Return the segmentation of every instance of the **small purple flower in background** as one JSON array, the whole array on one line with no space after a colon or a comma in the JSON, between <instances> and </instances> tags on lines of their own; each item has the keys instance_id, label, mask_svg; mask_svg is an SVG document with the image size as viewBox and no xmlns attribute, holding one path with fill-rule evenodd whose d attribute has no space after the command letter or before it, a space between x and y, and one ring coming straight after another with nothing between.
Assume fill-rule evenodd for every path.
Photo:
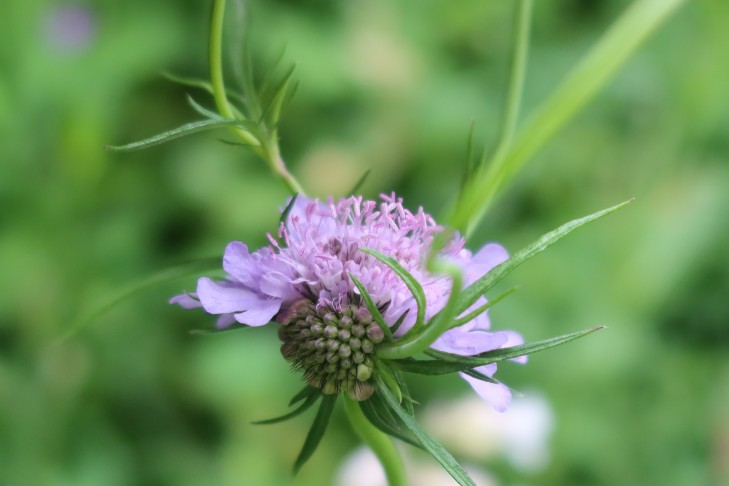
<instances>
[{"instance_id":1,"label":"small purple flower in background","mask_svg":"<svg viewBox=\"0 0 729 486\"><path fill-rule=\"evenodd\" d=\"M271 245L250 253L245 243L233 242L227 246L222 262L227 278L217 282L207 278L199 278L196 293L177 295L170 302L186 308L201 307L209 313L218 315L217 327L222 328L238 323L250 326L262 326L274 321L278 323L282 354L294 367L303 371L306 381L326 394L346 390L353 399L366 400L375 388L370 384L377 347L384 339L384 332L375 322L350 274L356 277L368 292L396 338L404 335L416 322L417 302L405 283L389 266L359 249L368 248L393 258L420 283L426 296L425 320L429 320L444 308L451 291L451 281L447 277L429 274L424 267L435 235L443 230L421 207L415 214L403 207L402 200L394 194L381 196L381 202L352 197L326 203L298 196L278 232L278 238L268 235ZM485 312L469 322L444 332L432 345L433 350L468 356L523 343L521 336L512 331L489 332L490 322ZM471 284L508 258L507 252L498 244L488 244L474 254L464 248L465 240L457 235L440 251L440 256L462 268L465 285ZM506 410L511 398L510 389L501 383L483 380L461 373L478 394L500 412ZM473 369L490 378L496 372L496 363ZM487 302L482 296L465 314Z\"/></svg>"},{"instance_id":2,"label":"small purple flower in background","mask_svg":"<svg viewBox=\"0 0 729 486\"><path fill-rule=\"evenodd\" d=\"M96 27L96 20L89 9L78 6L66 6L57 8L50 12L45 19L45 23L44 28L47 41L52 48L59 51L68 52L76 52L80 51L88 45L95 35Z\"/></svg>"}]
</instances>

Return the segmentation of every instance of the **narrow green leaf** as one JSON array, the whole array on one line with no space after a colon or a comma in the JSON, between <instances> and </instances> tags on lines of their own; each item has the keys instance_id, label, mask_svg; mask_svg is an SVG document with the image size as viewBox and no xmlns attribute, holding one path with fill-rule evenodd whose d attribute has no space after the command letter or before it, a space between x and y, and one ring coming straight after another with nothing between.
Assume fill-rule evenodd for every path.
<instances>
[{"instance_id":1,"label":"narrow green leaf","mask_svg":"<svg viewBox=\"0 0 729 486\"><path fill-rule=\"evenodd\" d=\"M261 121L266 118L270 127L274 127L279 123L280 114L285 102L288 98L286 96L295 67L295 65L292 65L276 86L273 89L273 95L260 116Z\"/></svg>"},{"instance_id":2,"label":"narrow green leaf","mask_svg":"<svg viewBox=\"0 0 729 486\"><path fill-rule=\"evenodd\" d=\"M474 367L474 365L453 360L453 361L437 359L431 360L420 360L409 358L404 359L394 360L388 361L395 369L410 373L432 376L444 375L464 371Z\"/></svg>"},{"instance_id":3,"label":"narrow green leaf","mask_svg":"<svg viewBox=\"0 0 729 486\"><path fill-rule=\"evenodd\" d=\"M106 146L107 149L112 151L125 152L139 150L154 146L198 132L225 127L240 127L246 130L256 129L254 124L247 120L204 120L189 123L169 131L154 136L144 140L120 146Z\"/></svg>"},{"instance_id":4,"label":"narrow green leaf","mask_svg":"<svg viewBox=\"0 0 729 486\"><path fill-rule=\"evenodd\" d=\"M395 379L399 389L402 396L401 404L402 404L406 412L413 416L414 416L414 404L415 402L410 393L408 385L401 372L397 369L393 369L393 375Z\"/></svg>"},{"instance_id":5,"label":"narrow green leaf","mask_svg":"<svg viewBox=\"0 0 729 486\"><path fill-rule=\"evenodd\" d=\"M588 216L571 221L544 235L530 245L516 253L511 258L490 270L487 274L463 290L458 300L456 316L465 311L484 294L503 278L528 259L540 253L559 240L576 229L586 224L601 218L622 208L634 200L627 201L592 214Z\"/></svg>"},{"instance_id":6,"label":"narrow green leaf","mask_svg":"<svg viewBox=\"0 0 729 486\"><path fill-rule=\"evenodd\" d=\"M497 349L472 356L463 356L431 350L427 353L442 360L448 361L462 365L469 365L472 367L481 366L526 355L529 355L567 343L586 336L594 332L604 329L604 325L532 343L528 343L516 346Z\"/></svg>"},{"instance_id":7,"label":"narrow green leaf","mask_svg":"<svg viewBox=\"0 0 729 486\"><path fill-rule=\"evenodd\" d=\"M299 194L295 193L291 198L291 199L282 213L280 219L279 223L282 224L286 225L288 218L289 215L294 206Z\"/></svg>"},{"instance_id":8,"label":"narrow green leaf","mask_svg":"<svg viewBox=\"0 0 729 486\"><path fill-rule=\"evenodd\" d=\"M443 333L449 329L454 317L458 314L456 310L457 302L459 298L463 282L462 270L459 266L436 257L428 262L428 270L435 274L442 274L450 276L452 280L451 291L447 302L443 309L434 316L426 325L422 326L420 332L415 332L415 326L400 339L392 343L387 343L378 348L378 356L383 359L398 359L411 357L428 349Z\"/></svg>"},{"instance_id":9,"label":"narrow green leaf","mask_svg":"<svg viewBox=\"0 0 729 486\"><path fill-rule=\"evenodd\" d=\"M346 193L347 196L352 195L356 195L363 185L367 179L371 172L371 169L367 169L364 173L358 180L349 192Z\"/></svg>"},{"instance_id":10,"label":"narrow green leaf","mask_svg":"<svg viewBox=\"0 0 729 486\"><path fill-rule=\"evenodd\" d=\"M463 190L474 171L476 166L474 154L473 144L475 125L473 121L469 125L466 146L466 161L461 180L460 191L464 191Z\"/></svg>"},{"instance_id":11,"label":"narrow green leaf","mask_svg":"<svg viewBox=\"0 0 729 486\"><path fill-rule=\"evenodd\" d=\"M192 96L188 94L186 97L189 105L199 114L209 119L214 120L225 120L222 116L217 113L206 108L196 102Z\"/></svg>"},{"instance_id":12,"label":"narrow green leaf","mask_svg":"<svg viewBox=\"0 0 729 486\"><path fill-rule=\"evenodd\" d=\"M409 272L395 259L378 251L367 248L360 248L361 252L368 254L379 260L393 270L405 284L412 294L417 304L417 312L416 323L409 332L413 332L417 333L416 328L423 325L426 307L426 298L422 286L413 275Z\"/></svg>"},{"instance_id":13,"label":"narrow green leaf","mask_svg":"<svg viewBox=\"0 0 729 486\"><path fill-rule=\"evenodd\" d=\"M71 337L126 300L134 296L140 292L156 285L170 281L179 278L219 269L220 265L220 257L213 257L189 262L168 268L127 286L112 298L97 307L88 314L76 320L55 342L60 343Z\"/></svg>"},{"instance_id":14,"label":"narrow green leaf","mask_svg":"<svg viewBox=\"0 0 729 486\"><path fill-rule=\"evenodd\" d=\"M402 403L403 399L403 394L393 371L383 360L376 360L376 375L380 377L390 388L391 392L394 393L397 398L398 403Z\"/></svg>"},{"instance_id":15,"label":"narrow green leaf","mask_svg":"<svg viewBox=\"0 0 729 486\"><path fill-rule=\"evenodd\" d=\"M369 293L359 279L351 273L348 274L359 291L361 296L374 320L382 330L385 336L385 342L391 342L393 338L391 331Z\"/></svg>"},{"instance_id":16,"label":"narrow green leaf","mask_svg":"<svg viewBox=\"0 0 729 486\"><path fill-rule=\"evenodd\" d=\"M485 304L465 316L455 320L451 326L451 328L457 327L467 323L474 319L516 291L519 287L513 287L495 298L490 300Z\"/></svg>"},{"instance_id":17,"label":"narrow green leaf","mask_svg":"<svg viewBox=\"0 0 729 486\"><path fill-rule=\"evenodd\" d=\"M294 473L298 472L301 468L308 460L312 455L318 446L325 432L330 420L337 397L336 393L331 395L323 395L319 409L312 425L308 433L303 446L294 464Z\"/></svg>"},{"instance_id":18,"label":"narrow green leaf","mask_svg":"<svg viewBox=\"0 0 729 486\"><path fill-rule=\"evenodd\" d=\"M500 382L480 372L479 372L474 369L469 369L471 370L465 370L463 373L467 375L482 381L489 382L487 383L499 384Z\"/></svg>"},{"instance_id":19,"label":"narrow green leaf","mask_svg":"<svg viewBox=\"0 0 729 486\"><path fill-rule=\"evenodd\" d=\"M291 406L313 394L318 393L320 390L307 384L307 385L292 398L289 403L289 406Z\"/></svg>"},{"instance_id":20,"label":"narrow green leaf","mask_svg":"<svg viewBox=\"0 0 729 486\"><path fill-rule=\"evenodd\" d=\"M443 446L430 436L407 411L402 408L394 396L382 380L378 379L376 389L383 397L386 403L389 407L415 436L423 446L441 465L456 481L460 486L476 486L474 482L459 463L443 448Z\"/></svg>"},{"instance_id":21,"label":"narrow green leaf","mask_svg":"<svg viewBox=\"0 0 729 486\"><path fill-rule=\"evenodd\" d=\"M398 420L390 411L383 401L380 395L376 393L368 399L359 403L360 408L369 421L382 432L413 446L422 449L424 448L402 423L402 421Z\"/></svg>"},{"instance_id":22,"label":"narrow green leaf","mask_svg":"<svg viewBox=\"0 0 729 486\"><path fill-rule=\"evenodd\" d=\"M190 87L197 88L205 91L211 94L213 93L212 85L208 81L200 79L184 77L180 76L167 72L161 72L162 76L171 81L175 83Z\"/></svg>"},{"instance_id":23,"label":"narrow green leaf","mask_svg":"<svg viewBox=\"0 0 729 486\"><path fill-rule=\"evenodd\" d=\"M323 394L309 394L306 398L302 404L298 407L292 411L288 413L278 417L259 421L253 421L252 424L258 425L262 425L278 423L292 418L299 415L305 411L313 405Z\"/></svg>"},{"instance_id":24,"label":"narrow green leaf","mask_svg":"<svg viewBox=\"0 0 729 486\"><path fill-rule=\"evenodd\" d=\"M407 309L398 319L393 325L391 328L391 330L393 334L394 335L400 327L409 313L411 309Z\"/></svg>"},{"instance_id":25,"label":"narrow green leaf","mask_svg":"<svg viewBox=\"0 0 729 486\"><path fill-rule=\"evenodd\" d=\"M234 324L228 327L221 329L193 329L189 331L189 335L202 336L213 336L226 333L239 332L250 328L250 326L239 324Z\"/></svg>"}]
</instances>

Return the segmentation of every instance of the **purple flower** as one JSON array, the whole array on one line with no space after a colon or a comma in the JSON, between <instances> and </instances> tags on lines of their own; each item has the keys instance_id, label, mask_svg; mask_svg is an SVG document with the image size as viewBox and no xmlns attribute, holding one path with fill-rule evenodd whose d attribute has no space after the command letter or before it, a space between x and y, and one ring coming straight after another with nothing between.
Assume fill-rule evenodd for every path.
<instances>
[{"instance_id":1,"label":"purple flower","mask_svg":"<svg viewBox=\"0 0 729 486\"><path fill-rule=\"evenodd\" d=\"M274 321L279 324L279 336L283 342L281 353L296 367L302 369L308 382L328 393L344 388L357 398L365 400L373 391L368 382L377 345L383 340L382 330L375 324L349 274L355 275L367 290L388 324L401 323L393 335L402 337L416 322L417 304L409 289L394 271L374 257L358 250L368 248L394 258L421 283L426 297L425 320L430 319L444 307L452 289L449 278L428 273L423 266L435 235L443 230L421 207L415 214L402 207L402 200L394 194L381 196L381 202L352 197L326 203L298 196L276 238L269 234L270 246L252 252L241 242L230 242L224 253L223 266L228 278L218 282L205 278L199 279L196 293L178 295L170 301L186 308L201 307L209 313L219 315L217 327L227 327L236 322L250 326L262 326ZM462 355L471 355L522 343L522 337L511 331L489 332L490 322L484 313L465 324L447 331L432 344L432 349ZM498 244L488 244L474 254L464 248L465 239L456 235L440 254L463 269L465 285L471 284L509 256ZM503 384L484 381L462 374L477 393L500 412L507 408L511 398L510 390ZM475 368L479 372L490 377L496 372L496 364ZM486 303L482 297L466 313Z\"/></svg>"}]
</instances>

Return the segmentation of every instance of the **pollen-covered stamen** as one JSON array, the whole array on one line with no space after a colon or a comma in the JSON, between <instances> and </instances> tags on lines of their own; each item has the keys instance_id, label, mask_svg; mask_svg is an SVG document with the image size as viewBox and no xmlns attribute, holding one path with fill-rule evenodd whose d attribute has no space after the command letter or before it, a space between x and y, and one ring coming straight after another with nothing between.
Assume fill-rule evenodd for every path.
<instances>
[{"instance_id":1,"label":"pollen-covered stamen","mask_svg":"<svg viewBox=\"0 0 729 486\"><path fill-rule=\"evenodd\" d=\"M280 325L278 335L282 342L281 351L284 358L291 363L294 368L302 370L308 383L329 395L344 389L354 400L366 400L373 392L373 388L369 381L372 375L374 347L384 340L384 333L373 320L367 309L352 305L346 306L339 312L329 309L317 309L309 300L302 300L296 303L278 318Z\"/></svg>"}]
</instances>

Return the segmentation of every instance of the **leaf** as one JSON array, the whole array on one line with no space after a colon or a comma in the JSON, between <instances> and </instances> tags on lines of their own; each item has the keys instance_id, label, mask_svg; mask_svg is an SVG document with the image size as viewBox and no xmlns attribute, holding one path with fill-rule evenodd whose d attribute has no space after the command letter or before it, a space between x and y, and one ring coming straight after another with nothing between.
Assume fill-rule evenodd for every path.
<instances>
[{"instance_id":1,"label":"leaf","mask_svg":"<svg viewBox=\"0 0 729 486\"><path fill-rule=\"evenodd\" d=\"M460 190L462 191L475 169L476 165L474 154L473 145L475 123L471 120L467 137L466 148L466 162L462 176Z\"/></svg>"},{"instance_id":2,"label":"leaf","mask_svg":"<svg viewBox=\"0 0 729 486\"><path fill-rule=\"evenodd\" d=\"M270 101L266 106L260 116L260 120L262 121L266 119L270 127L275 127L278 123L281 111L285 103L284 102L288 99L286 95L290 84L291 78L295 69L295 65L292 65L276 86L273 89L273 95Z\"/></svg>"},{"instance_id":3,"label":"leaf","mask_svg":"<svg viewBox=\"0 0 729 486\"><path fill-rule=\"evenodd\" d=\"M314 393L318 393L319 389L316 388L309 385L307 385L291 399L288 406L292 406L296 403L306 398L310 395Z\"/></svg>"},{"instance_id":4,"label":"leaf","mask_svg":"<svg viewBox=\"0 0 729 486\"><path fill-rule=\"evenodd\" d=\"M454 360L432 359L434 360L418 360L410 358L395 360L388 361L392 366L398 370L410 373L432 376L436 376L460 372L474 367L474 365Z\"/></svg>"},{"instance_id":5,"label":"leaf","mask_svg":"<svg viewBox=\"0 0 729 486\"><path fill-rule=\"evenodd\" d=\"M359 291L361 296L374 320L382 330L385 336L385 342L391 342L393 338L391 331L369 293L360 280L351 273L348 273L350 277Z\"/></svg>"},{"instance_id":6,"label":"leaf","mask_svg":"<svg viewBox=\"0 0 729 486\"><path fill-rule=\"evenodd\" d=\"M298 193L295 193L291 198L289 202L284 210L281 215L279 223L284 225L285 226L287 222L288 217L295 204L296 201L299 195Z\"/></svg>"},{"instance_id":7,"label":"leaf","mask_svg":"<svg viewBox=\"0 0 729 486\"><path fill-rule=\"evenodd\" d=\"M278 423L292 418L299 415L305 411L319 399L323 394L313 394L308 395L304 401L299 407L288 413L278 417L259 421L253 421L252 424L258 425L262 425Z\"/></svg>"},{"instance_id":8,"label":"leaf","mask_svg":"<svg viewBox=\"0 0 729 486\"><path fill-rule=\"evenodd\" d=\"M397 331L400 327L409 313L411 309L406 309L403 313L393 325L391 328L391 330L393 334L397 332Z\"/></svg>"},{"instance_id":9,"label":"leaf","mask_svg":"<svg viewBox=\"0 0 729 486\"><path fill-rule=\"evenodd\" d=\"M500 384L499 381L473 369L466 370L462 373L482 381L495 384Z\"/></svg>"},{"instance_id":10,"label":"leaf","mask_svg":"<svg viewBox=\"0 0 729 486\"><path fill-rule=\"evenodd\" d=\"M331 395L323 395L319 409L312 425L308 433L303 446L294 464L294 473L297 473L313 454L321 440L329 423L337 397L336 393Z\"/></svg>"},{"instance_id":11,"label":"leaf","mask_svg":"<svg viewBox=\"0 0 729 486\"><path fill-rule=\"evenodd\" d=\"M423 326L426 307L426 298L421 284L395 259L378 251L367 248L360 248L361 252L371 255L386 265L398 275L408 288L412 294L417 304L417 315L415 324L409 332L415 332L416 327Z\"/></svg>"},{"instance_id":12,"label":"leaf","mask_svg":"<svg viewBox=\"0 0 729 486\"><path fill-rule=\"evenodd\" d=\"M193 329L189 331L189 335L202 336L207 336L218 335L224 333L239 332L239 331L248 329L252 326L250 326L239 324L235 324L225 328L219 329Z\"/></svg>"},{"instance_id":13,"label":"leaf","mask_svg":"<svg viewBox=\"0 0 729 486\"><path fill-rule=\"evenodd\" d=\"M516 291L519 287L513 287L495 298L490 300L485 304L476 309L465 316L455 320L451 326L453 328L460 326L469 322L477 317Z\"/></svg>"},{"instance_id":14,"label":"leaf","mask_svg":"<svg viewBox=\"0 0 729 486\"><path fill-rule=\"evenodd\" d=\"M540 253L559 240L576 229L586 224L601 218L620 209L634 200L633 199L597 212L585 217L573 220L544 235L527 247L514 254L511 258L493 268L485 275L462 291L458 301L456 315L459 315L466 310L498 282L525 261Z\"/></svg>"},{"instance_id":15,"label":"leaf","mask_svg":"<svg viewBox=\"0 0 729 486\"><path fill-rule=\"evenodd\" d=\"M371 172L371 169L367 169L364 173L357 181L350 191L345 194L347 195L355 195L361 188L367 179Z\"/></svg>"},{"instance_id":16,"label":"leaf","mask_svg":"<svg viewBox=\"0 0 729 486\"><path fill-rule=\"evenodd\" d=\"M444 308L433 317L426 325L422 326L420 332L415 332L415 326L400 339L392 343L386 343L378 349L378 356L383 359L398 359L412 357L426 350L445 332L449 329L454 317L458 315L456 308L463 280L462 269L457 265L436 257L436 258L428 262L428 270L436 274L444 274L450 276L452 280L451 292Z\"/></svg>"},{"instance_id":17,"label":"leaf","mask_svg":"<svg viewBox=\"0 0 729 486\"><path fill-rule=\"evenodd\" d=\"M225 127L241 127L247 130L251 130L256 129L255 125L251 122L247 120L205 120L188 123L182 126L154 136L144 140L120 146L106 146L107 149L112 151L125 152L139 150L154 146L198 132Z\"/></svg>"},{"instance_id":18,"label":"leaf","mask_svg":"<svg viewBox=\"0 0 729 486\"><path fill-rule=\"evenodd\" d=\"M534 353L555 347L578 339L605 328L604 326L600 326L532 343L525 344L497 349L472 356L464 356L432 350L427 351L429 355L438 357L439 359L455 363L472 365L471 367L481 366Z\"/></svg>"},{"instance_id":19,"label":"leaf","mask_svg":"<svg viewBox=\"0 0 729 486\"><path fill-rule=\"evenodd\" d=\"M394 412L403 423L415 436L423 446L460 485L465 486L476 486L474 482L459 463L443 448L443 446L430 436L407 411L402 408L387 386L378 377L376 389L381 394L389 408Z\"/></svg>"},{"instance_id":20,"label":"leaf","mask_svg":"<svg viewBox=\"0 0 729 486\"><path fill-rule=\"evenodd\" d=\"M396 416L395 417L382 400L380 394L375 393L367 400L358 403L363 413L370 422L382 432L413 446L422 449L423 447Z\"/></svg>"},{"instance_id":21,"label":"leaf","mask_svg":"<svg viewBox=\"0 0 729 486\"><path fill-rule=\"evenodd\" d=\"M180 76L167 72L162 72L161 75L170 81L186 86L201 89L213 95L213 89L211 83L206 80L184 77Z\"/></svg>"},{"instance_id":22,"label":"leaf","mask_svg":"<svg viewBox=\"0 0 729 486\"><path fill-rule=\"evenodd\" d=\"M217 270L220 266L220 257L213 257L185 263L166 269L145 278L135 283L129 285L115 296L99 306L88 314L76 320L55 342L60 343L71 337L112 309L129 298L144 290L159 284L164 283L179 278L213 270Z\"/></svg>"},{"instance_id":23,"label":"leaf","mask_svg":"<svg viewBox=\"0 0 729 486\"><path fill-rule=\"evenodd\" d=\"M192 96L188 94L187 97L188 104L199 114L209 119L214 120L224 120L224 117L223 117L217 113L207 109L195 101Z\"/></svg>"}]
</instances>

